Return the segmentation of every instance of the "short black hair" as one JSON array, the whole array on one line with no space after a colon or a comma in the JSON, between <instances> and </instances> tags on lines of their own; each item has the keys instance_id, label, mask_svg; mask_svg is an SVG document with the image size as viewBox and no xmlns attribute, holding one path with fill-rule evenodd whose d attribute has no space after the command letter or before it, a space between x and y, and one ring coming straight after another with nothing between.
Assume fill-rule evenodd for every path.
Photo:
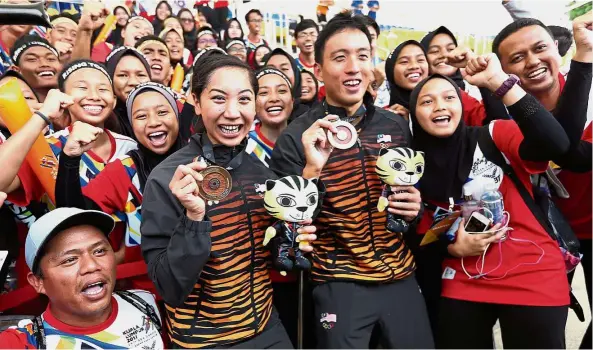
<instances>
[{"instance_id":1,"label":"short black hair","mask_svg":"<svg viewBox=\"0 0 593 350\"><path fill-rule=\"evenodd\" d=\"M496 54L500 59L499 47L502 41L511 35L523 28L530 26L539 26L545 29L549 34L552 39L554 36L549 28L540 21L536 19L532 18L523 18L515 21L511 23L501 30L496 36L493 41L492 48L492 52Z\"/></svg>"},{"instance_id":2,"label":"short black hair","mask_svg":"<svg viewBox=\"0 0 593 350\"><path fill-rule=\"evenodd\" d=\"M311 28L315 28L318 34L319 32L319 28L316 22L310 19L303 19L296 25L294 33L294 37L296 38L300 32Z\"/></svg>"},{"instance_id":3,"label":"short black hair","mask_svg":"<svg viewBox=\"0 0 593 350\"><path fill-rule=\"evenodd\" d=\"M367 27L373 27L377 34L377 38L379 36L381 31L379 26L377 22L372 18L368 16L363 16L364 18L367 22Z\"/></svg>"},{"instance_id":4,"label":"short black hair","mask_svg":"<svg viewBox=\"0 0 593 350\"><path fill-rule=\"evenodd\" d=\"M232 56L222 55L214 55L199 61L200 64L194 65L193 70L191 91L195 94L196 98L198 98L208 85L212 76L216 70L223 68L234 68L243 69L249 76L250 83L254 91L255 95L257 95L258 87L258 83L254 72L248 64L239 60Z\"/></svg>"},{"instance_id":5,"label":"short black hair","mask_svg":"<svg viewBox=\"0 0 593 350\"><path fill-rule=\"evenodd\" d=\"M259 15L259 16L263 18L263 16L260 10L258 9L251 9L250 12L249 10L245 16L245 20L248 24L250 15L254 13Z\"/></svg>"},{"instance_id":6,"label":"short black hair","mask_svg":"<svg viewBox=\"0 0 593 350\"><path fill-rule=\"evenodd\" d=\"M572 45L573 40L573 36L571 31L567 28L560 26L551 25L547 27L549 28L554 38L558 43L558 49L560 56L564 57Z\"/></svg>"},{"instance_id":7,"label":"short black hair","mask_svg":"<svg viewBox=\"0 0 593 350\"><path fill-rule=\"evenodd\" d=\"M315 61L321 65L323 62L323 56L326 44L332 36L338 33L349 29L358 30L365 34L370 44L372 40L370 33L367 27L367 22L362 15L354 15L350 12L344 12L337 15L331 19L320 33L315 43Z\"/></svg>"}]
</instances>

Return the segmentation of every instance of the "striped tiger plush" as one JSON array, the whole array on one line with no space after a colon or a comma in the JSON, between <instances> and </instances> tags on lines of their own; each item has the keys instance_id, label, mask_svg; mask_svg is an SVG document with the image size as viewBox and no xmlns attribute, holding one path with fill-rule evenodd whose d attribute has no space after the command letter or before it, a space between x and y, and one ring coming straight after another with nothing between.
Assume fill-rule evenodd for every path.
<instances>
[{"instance_id":1,"label":"striped tiger plush","mask_svg":"<svg viewBox=\"0 0 593 350\"><path fill-rule=\"evenodd\" d=\"M413 186L419 181L423 174L425 164L424 153L420 151L415 151L409 148L403 147L392 148L394 149L381 148L376 164L376 172L384 184L383 190L377 206L378 212L383 212L387 207L389 202L388 197L395 192L391 191L391 186ZM387 229L392 232L406 232L409 226L407 222L401 217L388 211L387 214Z\"/></svg>"},{"instance_id":2,"label":"striped tiger plush","mask_svg":"<svg viewBox=\"0 0 593 350\"><path fill-rule=\"evenodd\" d=\"M303 226L297 223L313 218L318 205L319 198L318 183L317 179L308 180L300 176L293 175L278 179L266 181L266 190L264 196L264 205L269 214L280 220L266 230L263 244L267 245L271 240L272 244L271 250L275 267L281 271L290 271L295 267L299 269L311 269L310 260L303 256L296 241L297 229ZM295 262L290 259L289 252L292 247L294 252Z\"/></svg>"}]
</instances>

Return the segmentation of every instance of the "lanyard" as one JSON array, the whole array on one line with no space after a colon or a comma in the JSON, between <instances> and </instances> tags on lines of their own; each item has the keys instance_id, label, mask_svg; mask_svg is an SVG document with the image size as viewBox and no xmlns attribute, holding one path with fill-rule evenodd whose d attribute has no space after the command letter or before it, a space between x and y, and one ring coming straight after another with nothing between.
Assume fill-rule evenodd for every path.
<instances>
[{"instance_id":1,"label":"lanyard","mask_svg":"<svg viewBox=\"0 0 593 350\"><path fill-rule=\"evenodd\" d=\"M214 147L208 137L206 133L201 135L200 140L203 152L203 156L208 164L211 165L218 164L216 161L214 151ZM231 160L225 168L230 171L239 168L243 160L244 150L241 150L235 157L231 159Z\"/></svg>"},{"instance_id":2,"label":"lanyard","mask_svg":"<svg viewBox=\"0 0 593 350\"><path fill-rule=\"evenodd\" d=\"M351 124L355 124L354 123L356 120L358 125L362 119L366 116L366 111L367 111L365 106L363 102L359 108L354 114L353 116L347 116L344 112L344 115L339 115L342 114L338 112L337 114L340 119L341 120ZM325 116L329 115L330 114L329 110L329 106L325 100L323 103Z\"/></svg>"}]
</instances>

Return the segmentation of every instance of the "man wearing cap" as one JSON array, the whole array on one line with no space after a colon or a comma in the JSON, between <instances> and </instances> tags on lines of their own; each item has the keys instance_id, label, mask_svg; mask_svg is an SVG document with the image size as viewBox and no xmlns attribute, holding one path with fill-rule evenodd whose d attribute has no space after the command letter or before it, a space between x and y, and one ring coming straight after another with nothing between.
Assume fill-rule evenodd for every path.
<instances>
[{"instance_id":1,"label":"man wearing cap","mask_svg":"<svg viewBox=\"0 0 593 350\"><path fill-rule=\"evenodd\" d=\"M50 44L55 47L59 54L60 62L65 63L69 62L72 57L73 50L76 40L78 28L78 16L65 12L64 12L51 18L52 27L47 32L46 36Z\"/></svg>"},{"instance_id":2,"label":"man wearing cap","mask_svg":"<svg viewBox=\"0 0 593 350\"><path fill-rule=\"evenodd\" d=\"M69 348L73 349L90 348L139 348L162 349L163 345L159 332L160 320L153 295L145 291L113 292L116 278L115 257L107 238L115 224L112 217L102 212L69 208L59 208L45 215L32 225L25 243L25 259L32 272L28 273L28 281L35 290L49 298L49 304L45 312L38 318L21 320L18 325L0 333L0 345L7 348Z\"/></svg>"},{"instance_id":3,"label":"man wearing cap","mask_svg":"<svg viewBox=\"0 0 593 350\"><path fill-rule=\"evenodd\" d=\"M47 40L36 35L26 35L16 41L12 49L12 60L29 85L31 86L39 98L39 102L43 102L48 94L49 90L57 88L58 74L62 69L62 65L60 61L58 52Z\"/></svg>"}]
</instances>

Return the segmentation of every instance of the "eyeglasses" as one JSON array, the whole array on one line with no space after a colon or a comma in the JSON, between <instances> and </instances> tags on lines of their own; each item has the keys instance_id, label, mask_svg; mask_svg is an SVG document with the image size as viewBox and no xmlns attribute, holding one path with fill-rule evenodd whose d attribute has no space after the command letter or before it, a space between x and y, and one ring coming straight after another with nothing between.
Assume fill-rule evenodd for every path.
<instances>
[{"instance_id":1,"label":"eyeglasses","mask_svg":"<svg viewBox=\"0 0 593 350\"><path fill-rule=\"evenodd\" d=\"M214 39L201 39L197 41L199 42L197 43L202 44L217 44L217 41Z\"/></svg>"},{"instance_id":2,"label":"eyeglasses","mask_svg":"<svg viewBox=\"0 0 593 350\"><path fill-rule=\"evenodd\" d=\"M237 53L245 54L247 50L244 48L230 48L229 50L228 48L228 53L231 54L239 54Z\"/></svg>"},{"instance_id":3,"label":"eyeglasses","mask_svg":"<svg viewBox=\"0 0 593 350\"><path fill-rule=\"evenodd\" d=\"M302 39L309 38L316 39L318 37L318 33L314 32L315 33L300 33L297 35L297 39Z\"/></svg>"},{"instance_id":4,"label":"eyeglasses","mask_svg":"<svg viewBox=\"0 0 593 350\"><path fill-rule=\"evenodd\" d=\"M251 23L262 23L263 21L263 19L252 19L247 22Z\"/></svg>"}]
</instances>

